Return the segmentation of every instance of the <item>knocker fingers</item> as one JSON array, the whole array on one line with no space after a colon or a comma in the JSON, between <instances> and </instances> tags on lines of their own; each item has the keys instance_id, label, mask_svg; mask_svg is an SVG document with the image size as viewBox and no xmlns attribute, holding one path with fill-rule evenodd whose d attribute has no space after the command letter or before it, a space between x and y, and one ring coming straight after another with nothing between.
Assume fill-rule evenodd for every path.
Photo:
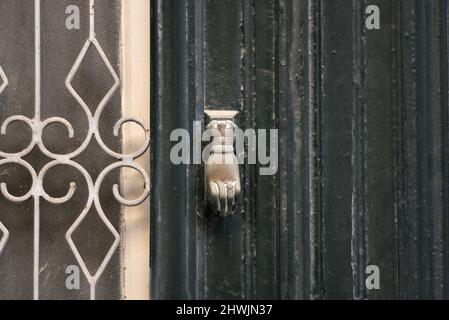
<instances>
[{"instance_id":1,"label":"knocker fingers","mask_svg":"<svg viewBox=\"0 0 449 320\"><path fill-rule=\"evenodd\" d=\"M235 189L236 183L234 180L233 182L229 182L226 184L227 194L227 202L229 210L234 210L235 202L235 193L236 195Z\"/></svg>"},{"instance_id":2,"label":"knocker fingers","mask_svg":"<svg viewBox=\"0 0 449 320\"><path fill-rule=\"evenodd\" d=\"M209 188L211 201L214 207L218 213L222 216L227 216L231 214L234 209L235 205L235 199L238 194L237 189L237 181L219 181L215 182L210 180L209 184Z\"/></svg>"},{"instance_id":3,"label":"knocker fingers","mask_svg":"<svg viewBox=\"0 0 449 320\"><path fill-rule=\"evenodd\" d=\"M220 181L218 182L219 192L219 196L220 200L221 210L219 210L220 215L225 216L227 215L228 211L227 191L226 183L222 181Z\"/></svg>"},{"instance_id":4,"label":"knocker fingers","mask_svg":"<svg viewBox=\"0 0 449 320\"><path fill-rule=\"evenodd\" d=\"M220 211L221 207L220 202L220 196L219 189L217 183L210 181L209 184L209 192L211 200L213 205L217 211Z\"/></svg>"}]
</instances>

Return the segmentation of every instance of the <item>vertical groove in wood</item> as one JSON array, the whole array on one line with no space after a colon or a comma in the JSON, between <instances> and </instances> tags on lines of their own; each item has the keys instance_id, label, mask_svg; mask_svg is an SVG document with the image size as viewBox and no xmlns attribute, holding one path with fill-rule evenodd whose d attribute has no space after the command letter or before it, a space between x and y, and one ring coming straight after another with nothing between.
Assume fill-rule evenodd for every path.
<instances>
[{"instance_id":1,"label":"vertical groove in wood","mask_svg":"<svg viewBox=\"0 0 449 320\"><path fill-rule=\"evenodd\" d=\"M184 79L184 103L186 111L184 127L189 131L192 138L195 134L194 129L194 121L201 121L204 113L203 108L203 103L198 104L198 99L204 96L201 90L202 82L197 72L198 68L197 64L202 63L197 59L198 53L196 49L201 38L202 32L201 26L197 22L197 6L201 4L201 0L184 0L182 9L185 16L184 26L185 30L185 47L183 48L184 60L184 70L185 74ZM194 299L199 297L196 285L198 276L197 271L198 254L196 245L198 230L202 227L197 222L198 213L202 210L202 202L198 202L197 195L201 196L202 184L199 182L201 178L201 166L194 164L186 165L185 177L186 201L185 222L186 220L185 233L185 261L186 259L185 273L187 276L185 280L185 294L188 299Z\"/></svg>"},{"instance_id":2,"label":"vertical groove in wood","mask_svg":"<svg viewBox=\"0 0 449 320\"><path fill-rule=\"evenodd\" d=\"M445 242L447 215L448 210L447 195L447 147L447 97L447 84L446 67L447 63L446 46L446 1L438 1L438 11L439 21L438 25L439 35L436 40L436 44L439 51L439 77L440 81L439 86L439 97L441 108L439 116L441 123L441 128L439 133L441 146L441 157L439 160L441 179L440 193L441 209L440 214L437 218L439 226L439 239L435 239L434 244L438 247L440 252L439 257L439 279L436 283L436 296L440 299L446 299L446 277L445 273L446 269L446 240Z\"/></svg>"},{"instance_id":3,"label":"vertical groove in wood","mask_svg":"<svg viewBox=\"0 0 449 320\"><path fill-rule=\"evenodd\" d=\"M204 191L204 178L202 172L204 172L204 164L196 166L196 195L195 199L197 207L197 211L195 213L197 229L196 236L196 283L194 284L196 292L196 299L205 299L205 287L207 286L206 271L206 248L205 241L206 227L205 218L206 210L205 206L206 202L206 195ZM196 73L195 81L196 89L196 121L200 121L202 125L203 130L205 126L204 121L204 107L205 103L204 82L204 0L192 0L194 4L195 16L195 49L196 61L195 59Z\"/></svg>"},{"instance_id":4,"label":"vertical groove in wood","mask_svg":"<svg viewBox=\"0 0 449 320\"><path fill-rule=\"evenodd\" d=\"M404 151L402 158L404 163L400 169L401 182L399 190L400 198L399 242L404 251L400 255L400 290L402 298L412 298L439 299L444 298L446 284L444 279L445 261L445 242L444 237L447 227L446 221L447 217L447 177L445 173L447 169L447 114L446 107L447 93L446 40L446 2L440 2L404 2L397 3L399 11L401 32L396 32L402 52L398 55L399 82L398 88L401 92L400 106L401 128L398 134L403 137L402 144Z\"/></svg>"},{"instance_id":5,"label":"vertical groove in wood","mask_svg":"<svg viewBox=\"0 0 449 320\"><path fill-rule=\"evenodd\" d=\"M438 151L437 156L435 156L435 147L429 151L429 156L432 160L432 165L436 179L432 180L433 188L432 200L435 202L435 208L431 214L432 227L429 231L432 235L432 242L431 246L433 270L433 290L432 295L434 299L444 299L443 266L444 253L443 250L443 236L444 214L447 203L444 203L443 194L444 180L447 178L443 175L444 169L444 145L448 142L443 140L444 136L444 132L447 125L444 121L444 109L442 93L445 89L443 85L442 61L443 53L441 42L443 36L442 11L444 1L430 2L427 21L433 25L427 28L430 33L432 42L429 46L431 49L429 56L435 57L432 65L429 69L427 77L433 80L430 90L432 93L432 98L427 107L435 112L432 116L435 123L431 125L433 132L435 144ZM434 105L438 106L435 111Z\"/></svg>"},{"instance_id":6,"label":"vertical groove in wood","mask_svg":"<svg viewBox=\"0 0 449 320\"><path fill-rule=\"evenodd\" d=\"M169 143L171 133L174 129L183 128L190 130L196 111L195 72L195 56L194 45L195 33L191 31L194 26L192 1L184 0L176 4L168 1L152 1L152 21L154 33L152 33L152 114L151 119L152 155L151 172L152 176L151 209L151 297L157 299L195 299L196 265L195 239L196 233L195 217L196 213L196 204L194 192L195 178L194 168L184 165L173 165L170 159L171 142ZM172 201L174 196L178 201Z\"/></svg>"},{"instance_id":7,"label":"vertical groove in wood","mask_svg":"<svg viewBox=\"0 0 449 320\"><path fill-rule=\"evenodd\" d=\"M373 2L364 1L359 13L362 18L359 25L362 30L361 42L362 50L360 57L362 61L361 93L363 115L360 119L363 135L361 163L362 179L360 191L363 195L363 221L359 227L363 229L363 237L361 247L364 250L359 268L359 286L362 294L359 298L378 299L391 299L397 297L397 232L395 186L395 177L397 169L397 161L395 139L395 119L396 107L394 102L395 92L395 76L393 72L395 63L394 46L394 4L388 0L378 0ZM380 8L381 20L380 30L368 30L365 26L365 8L369 5L376 5ZM379 266L380 273L380 290L367 290L365 282L367 275L365 271L367 265Z\"/></svg>"},{"instance_id":8,"label":"vertical groove in wood","mask_svg":"<svg viewBox=\"0 0 449 320\"><path fill-rule=\"evenodd\" d=\"M399 197L398 201L399 249L399 290L401 298L418 298L418 263L417 230L418 207L416 174L417 170L416 152L416 117L417 105L416 82L417 78L416 51L416 20L414 2L400 0L396 1L396 21L397 26L396 37L396 63L398 123L398 193Z\"/></svg>"},{"instance_id":9,"label":"vertical groove in wood","mask_svg":"<svg viewBox=\"0 0 449 320\"><path fill-rule=\"evenodd\" d=\"M443 111L443 161L442 165L443 187L443 221L442 225L443 229L442 233L443 239L443 289L443 299L449 299L449 227L449 145L449 98L448 94L449 86L448 50L449 49L448 44L449 39L448 36L448 11L449 9L447 1L441 1L441 20L442 36L440 42L442 52L441 59L441 78L442 83L441 88Z\"/></svg>"},{"instance_id":10,"label":"vertical groove in wood","mask_svg":"<svg viewBox=\"0 0 449 320\"><path fill-rule=\"evenodd\" d=\"M279 198L279 176L283 170L283 159L280 155L277 175L265 176L260 175L261 164L255 165L256 185L252 186L251 192L255 193L255 223L257 230L255 244L256 257L255 261L256 275L255 289L258 298L274 299L280 296L280 264L279 251L281 244ZM279 5L277 0L268 1L254 1L255 19L255 112L255 130L262 129L268 130L278 128L279 93L277 76L278 72L278 54L277 50L278 22L278 15ZM285 142L279 135L279 146Z\"/></svg>"},{"instance_id":11,"label":"vertical groove in wood","mask_svg":"<svg viewBox=\"0 0 449 320\"><path fill-rule=\"evenodd\" d=\"M351 162L352 142L352 96L353 80L352 73L353 63L352 40L352 0L322 1L322 54L321 58L322 70L322 110L321 124L322 138L322 174L321 178L322 188L323 238L324 245L322 248L323 252L325 299L353 299L353 277L351 265L351 234L352 166Z\"/></svg>"},{"instance_id":12,"label":"vertical groove in wood","mask_svg":"<svg viewBox=\"0 0 449 320\"><path fill-rule=\"evenodd\" d=\"M365 186L364 171L365 161L364 157L365 137L365 98L363 94L364 76L364 55L363 46L364 36L362 22L362 18L364 5L364 1L356 0L352 0L352 54L353 58L352 75L353 86L352 91L352 150L351 154L352 168L352 188L351 211L352 222L351 239L351 261L353 277L353 297L356 299L363 299L366 295L364 280L365 251Z\"/></svg>"},{"instance_id":13,"label":"vertical groove in wood","mask_svg":"<svg viewBox=\"0 0 449 320\"><path fill-rule=\"evenodd\" d=\"M296 297L300 295L303 289L299 287L302 281L298 263L303 260L303 251L304 245L302 236L304 212L301 207L307 194L303 189L307 184L307 180L301 168L301 163L305 164L304 160L305 154L303 153L307 136L305 132L305 116L308 105L304 103L304 92L300 92L308 84L303 79L307 71L305 67L304 48L307 29L303 19L308 15L306 0L301 3L288 0L279 2L278 11L278 18L277 73L278 107L277 111L280 142L279 188L279 234L280 238L279 249L279 276L278 281L280 285L279 298L286 299ZM299 20L302 15L303 20L301 25Z\"/></svg>"},{"instance_id":14,"label":"vertical groove in wood","mask_svg":"<svg viewBox=\"0 0 449 320\"><path fill-rule=\"evenodd\" d=\"M441 64L440 51L441 23L439 11L439 5L433 2L426 2L424 7L420 4L421 11L418 20L418 29L419 35L418 40L418 94L418 151L419 171L418 175L420 208L420 255L422 270L422 293L424 298L442 299L442 261L441 232L443 203L442 202L442 183L441 160L443 140L441 134L444 125L441 118L442 111L441 96Z\"/></svg>"},{"instance_id":15,"label":"vertical groove in wood","mask_svg":"<svg viewBox=\"0 0 449 320\"><path fill-rule=\"evenodd\" d=\"M421 298L430 296L433 284L431 278L431 265L432 261L431 242L429 231L431 221L428 209L433 203L427 203L432 192L428 188L433 186L427 185L427 176L432 173L428 171L428 144L434 143L429 135L430 131L428 126L432 111L427 109L430 97L428 95L428 89L429 81L427 73L427 69L428 65L426 59L428 41L428 36L426 29L427 3L417 0L416 5L417 36L416 40L417 78L417 135L416 139L417 149L416 160L417 158L417 185L418 207L418 263L419 293Z\"/></svg>"},{"instance_id":16,"label":"vertical groove in wood","mask_svg":"<svg viewBox=\"0 0 449 320\"><path fill-rule=\"evenodd\" d=\"M257 270L255 266L257 257L254 243L256 239L257 227L255 222L256 210L256 195L253 191L253 187L257 182L255 166L245 163L242 167L243 195L244 207L243 212L245 215L245 276L244 280L245 292L245 297L249 299L254 299L258 297L256 284ZM243 26L244 38L244 49L243 74L244 82L243 93L242 121L241 130L256 128L255 97L255 16L254 0L245 0L243 5L244 7ZM248 151L248 143L244 146Z\"/></svg>"},{"instance_id":17,"label":"vertical groove in wood","mask_svg":"<svg viewBox=\"0 0 449 320\"><path fill-rule=\"evenodd\" d=\"M289 89L287 85L289 76L288 72L287 43L292 40L288 36L288 32L286 28L287 20L287 1L283 0L278 0L275 6L275 25L274 42L275 46L274 73L276 104L275 114L276 118L275 127L279 129L279 148L281 151L279 154L279 166L277 180L277 231L277 253L279 257L277 264L277 276L276 280L278 289L277 295L285 300L286 290L286 283L285 278L288 259L286 252L287 244L287 236L288 230L286 226L289 208L289 195L291 179L289 179L289 160L291 156L291 147L289 139L292 132L291 124L291 106L289 102Z\"/></svg>"},{"instance_id":18,"label":"vertical groove in wood","mask_svg":"<svg viewBox=\"0 0 449 320\"><path fill-rule=\"evenodd\" d=\"M291 189L289 194L290 202L288 221L289 230L288 237L288 258L287 299L304 299L309 297L308 284L308 274L310 274L307 263L309 254L308 222L309 202L311 195L309 188L309 166L308 157L309 136L308 119L309 111L312 107L309 103L310 86L309 79L309 23L308 19L309 13L309 1L299 1L289 0L289 8L290 22L288 27L291 38L288 51L289 65L289 80L292 127L290 142L292 148L290 158L290 169Z\"/></svg>"},{"instance_id":19,"label":"vertical groove in wood","mask_svg":"<svg viewBox=\"0 0 449 320\"><path fill-rule=\"evenodd\" d=\"M308 247L304 250L306 254L304 258L309 259L307 271L308 282L306 288L309 298L314 299L318 299L324 296L323 269L323 238L322 207L321 203L322 195L322 186L321 182L322 172L322 136L321 132L322 112L321 101L322 87L321 70L322 72L321 57L321 49L322 45L321 34L322 30L321 11L321 0L308 0L308 44L307 48L308 62L307 88L308 92L307 135L307 150L308 198L307 212L305 221L307 229L303 229L304 234L307 234Z\"/></svg>"}]
</instances>

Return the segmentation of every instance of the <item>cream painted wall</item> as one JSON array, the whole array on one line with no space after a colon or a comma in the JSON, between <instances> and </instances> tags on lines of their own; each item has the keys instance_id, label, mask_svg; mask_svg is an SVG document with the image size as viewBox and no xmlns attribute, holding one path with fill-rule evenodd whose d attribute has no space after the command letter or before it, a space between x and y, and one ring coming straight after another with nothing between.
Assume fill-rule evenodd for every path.
<instances>
[{"instance_id":1,"label":"cream painted wall","mask_svg":"<svg viewBox=\"0 0 449 320\"><path fill-rule=\"evenodd\" d=\"M122 94L123 117L132 116L143 120L149 129L150 91L150 5L150 0L122 0L122 77L123 81ZM122 280L122 294L124 299L149 299L149 199L138 207L123 209L122 263L123 267ZM131 199L136 198L142 191L143 181L140 175L132 170L122 170L123 191L126 198ZM123 133L124 152L136 151L143 143L144 135L141 129L136 125L130 124L124 126ZM149 175L149 152L137 161L145 168Z\"/></svg>"}]
</instances>

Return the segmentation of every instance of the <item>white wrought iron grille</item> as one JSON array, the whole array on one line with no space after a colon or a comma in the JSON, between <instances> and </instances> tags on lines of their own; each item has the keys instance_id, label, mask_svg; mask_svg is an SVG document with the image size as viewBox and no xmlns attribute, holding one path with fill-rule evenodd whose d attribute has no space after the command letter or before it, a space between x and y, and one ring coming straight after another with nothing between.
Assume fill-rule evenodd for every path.
<instances>
[{"instance_id":1,"label":"white wrought iron grille","mask_svg":"<svg viewBox=\"0 0 449 320\"><path fill-rule=\"evenodd\" d=\"M58 154L49 150L43 140L43 132L46 127L56 123L64 125L67 129L69 138L74 138L75 132L70 122L61 117L50 117L42 120L41 113L41 0L35 0L35 94L34 117L30 118L23 115L15 115L8 118L1 125L0 134L5 135L9 126L15 122L23 122L32 130L32 137L29 145L19 152L11 153L0 151L0 166L8 164L20 165L28 171L32 178L32 185L29 191L23 196L16 196L10 193L6 184L1 182L0 190L4 197L10 201L20 203L32 199L34 203L33 268L33 293L34 299L39 299L40 253L40 239L41 235L40 224L40 203L41 199L53 204L62 204L70 200L76 192L77 185L72 182L66 195L62 197L53 197L46 192L43 181L48 171L57 166L68 166L77 170L84 177L88 190L88 198L85 207L76 220L66 232L66 240L90 286L90 298L95 300L97 283L118 247L120 242L120 234L107 218L100 201L100 189L106 176L115 170L122 168L130 168L136 170L142 175L144 182L144 190L138 198L129 200L121 196L118 184L113 185L113 195L122 206L136 206L142 203L148 197L150 185L148 176L144 169L134 161L147 151L150 143L149 131L141 120L132 117L120 119L113 128L113 136L118 136L123 125L130 122L139 125L145 132L145 142L138 150L130 154L124 154L113 151L104 143L99 130L100 118L112 96L120 88L120 80L98 40L95 31L95 0L89 0L90 20L90 29L89 36L79 54L70 72L67 77L65 85L70 93L76 100L88 119L88 132L85 139L76 150L67 154ZM74 233L85 219L92 207L102 222L113 236L114 240L99 266L95 272L90 272L72 237ZM96 50L105 66L113 78L113 84L92 113L91 108L74 88L72 82L90 49ZM83 166L74 159L85 151L94 139L104 152L116 159L114 163L104 168L95 180ZM38 173L29 162L23 159L36 148L51 160ZM7 227L0 220L0 229L2 236L0 240L0 256L7 245L10 233ZM0 65L0 95L8 88L8 77Z\"/></svg>"}]
</instances>

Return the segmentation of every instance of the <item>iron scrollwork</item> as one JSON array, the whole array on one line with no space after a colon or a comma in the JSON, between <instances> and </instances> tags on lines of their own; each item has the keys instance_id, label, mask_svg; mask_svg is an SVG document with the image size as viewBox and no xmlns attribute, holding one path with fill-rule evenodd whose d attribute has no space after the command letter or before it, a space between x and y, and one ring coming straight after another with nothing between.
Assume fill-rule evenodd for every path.
<instances>
[{"instance_id":1,"label":"iron scrollwork","mask_svg":"<svg viewBox=\"0 0 449 320\"><path fill-rule=\"evenodd\" d=\"M130 168L139 172L144 181L144 190L138 198L130 200L126 199L120 194L118 185L113 185L113 195L119 203L125 206L136 206L145 201L149 194L150 184L148 174L135 160L146 152L150 143L149 131L141 120L134 118L123 118L117 122L113 128L113 135L117 137L123 125L130 122L138 125L145 131L145 143L136 151L129 154L124 154L113 151L103 141L99 131L100 118L109 101L120 86L120 80L98 40L95 31L95 0L90 0L90 32L87 40L73 66L66 80L66 87L82 108L88 120L88 131L84 140L76 150L68 154L58 154L50 151L45 145L43 138L43 133L46 127L56 123L62 124L66 127L69 138L74 138L75 133L73 127L67 120L60 117L52 117L45 120L41 119L41 22L40 13L41 7L40 0L35 0L35 110L33 119L20 115L13 116L5 120L0 129L0 134L5 135L9 125L15 122L23 122L32 129L32 138L27 147L16 153L7 153L0 151L0 166L13 163L24 167L30 174L32 178L32 185L29 191L23 196L15 196L10 193L5 183L0 184L0 191L6 199L15 202L23 202L33 197L34 202L34 298L39 299L39 277L40 203L41 198L53 204L62 204L70 200L76 192L77 185L72 181L65 196L57 198L50 195L44 189L44 180L48 171L57 166L68 166L76 169L83 176L87 186L89 196L84 209L66 232L66 239L77 261L90 285L90 298L95 300L95 291L97 283L120 243L120 235L108 219L103 210L100 199L100 189L106 176L114 170L125 168ZM114 81L113 85L102 99L93 114L83 98L76 92L71 83L84 60L88 51L92 47L97 51ZM73 234L84 220L93 206L98 216L114 237L114 241L96 271L91 273L72 238ZM116 162L104 168L95 181L86 169L73 159L85 151L94 138L104 152L116 159ZM51 160L39 173L24 159L36 147ZM0 241L0 255L7 244L9 236L9 230L0 221L0 229L3 235ZM0 77L2 81L0 88L0 95L8 85L8 80L4 71L0 66Z\"/></svg>"}]
</instances>

